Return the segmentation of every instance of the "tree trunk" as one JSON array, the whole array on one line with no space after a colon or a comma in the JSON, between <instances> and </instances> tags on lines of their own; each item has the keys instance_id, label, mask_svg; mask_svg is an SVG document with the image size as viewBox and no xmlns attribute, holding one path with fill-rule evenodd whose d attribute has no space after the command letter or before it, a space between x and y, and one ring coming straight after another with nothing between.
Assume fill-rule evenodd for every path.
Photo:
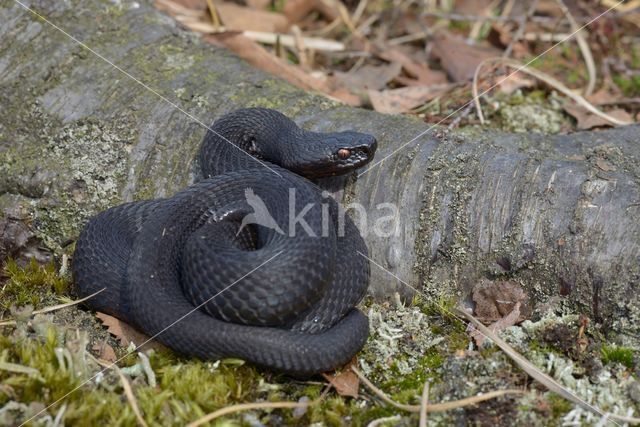
<instances>
[{"instance_id":1,"label":"tree trunk","mask_svg":"<svg viewBox=\"0 0 640 427\"><path fill-rule=\"evenodd\" d=\"M442 293L466 295L480 279L519 281L537 303L560 300L563 305L632 336L639 332L640 318L637 289L640 272L640 126L631 126L603 132L553 136L523 134L513 135L471 129L450 133L434 130L404 146L428 126L414 118L381 115L374 112L342 106L304 92L246 65L228 52L202 42L198 37L181 29L145 1L139 3L92 0L80 2L28 2L34 10L131 75L127 76L12 0L0 5L0 204L5 216L0 223L0 257L43 253L36 241L60 255L92 214L121 202L169 195L189 185L195 178L194 158L207 125L224 113L240 107L261 106L279 109L307 129L322 131L352 129L376 135L380 143L376 160L386 159L357 178L325 180L322 184L346 203L357 202L364 206L367 218L354 214L370 247L370 258L392 274L372 265L371 294L385 298L397 291L406 297L414 292L399 279L435 298ZM399 207L398 221L388 221L393 206Z\"/></svg>"}]
</instances>

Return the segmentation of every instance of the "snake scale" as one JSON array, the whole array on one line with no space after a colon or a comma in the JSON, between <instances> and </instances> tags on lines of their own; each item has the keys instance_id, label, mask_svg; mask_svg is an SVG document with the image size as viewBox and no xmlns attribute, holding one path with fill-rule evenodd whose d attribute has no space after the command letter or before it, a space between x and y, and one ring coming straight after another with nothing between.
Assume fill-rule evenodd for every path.
<instances>
[{"instance_id":1,"label":"snake scale","mask_svg":"<svg viewBox=\"0 0 640 427\"><path fill-rule=\"evenodd\" d=\"M180 353L206 359L237 357L264 368L298 376L306 376L334 369L348 362L363 346L368 335L368 320L355 306L366 294L370 272L368 261L357 253L367 254L367 248L354 222L341 211L337 203L310 180L347 173L370 162L376 150L376 139L370 135L354 132L317 133L303 130L284 115L271 109L249 108L230 112L213 123L206 135L198 155L203 177L199 182L168 198L127 203L107 210L90 219L78 239L72 266L77 292L84 297L104 288L103 292L86 301L90 308L115 316Z\"/></svg>"}]
</instances>

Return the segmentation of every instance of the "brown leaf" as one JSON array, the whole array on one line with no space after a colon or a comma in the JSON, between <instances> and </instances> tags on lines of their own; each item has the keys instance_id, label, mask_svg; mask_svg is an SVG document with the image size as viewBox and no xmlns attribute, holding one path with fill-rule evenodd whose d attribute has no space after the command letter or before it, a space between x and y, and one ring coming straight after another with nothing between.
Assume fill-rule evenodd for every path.
<instances>
[{"instance_id":1,"label":"brown leaf","mask_svg":"<svg viewBox=\"0 0 640 427\"><path fill-rule=\"evenodd\" d=\"M255 67L277 76L302 89L318 91L326 94L331 92L326 82L311 76L299 68L289 64L277 57L273 55L257 43L237 33L229 32L204 36L205 40L214 44L228 48L250 64Z\"/></svg>"},{"instance_id":2,"label":"brown leaf","mask_svg":"<svg viewBox=\"0 0 640 427\"><path fill-rule=\"evenodd\" d=\"M317 4L317 0L288 0L285 5L283 9L283 13L288 19L292 23L297 23L310 13L311 11L315 9Z\"/></svg>"},{"instance_id":3,"label":"brown leaf","mask_svg":"<svg viewBox=\"0 0 640 427\"><path fill-rule=\"evenodd\" d=\"M608 172L615 171L616 167L612 164L606 160L602 158L598 158L596 161L596 166L603 171Z\"/></svg>"},{"instance_id":4,"label":"brown leaf","mask_svg":"<svg viewBox=\"0 0 640 427\"><path fill-rule=\"evenodd\" d=\"M500 91L506 94L511 94L517 90L520 89L533 87L536 83L534 79L526 77L520 73L510 74L508 77L499 77L499 87Z\"/></svg>"},{"instance_id":5,"label":"brown leaf","mask_svg":"<svg viewBox=\"0 0 640 427\"><path fill-rule=\"evenodd\" d=\"M516 304L520 303L519 310L523 316L517 320L522 321L529 315L529 310L528 306L529 298L519 284L511 281L497 281L483 280L474 286L472 293L472 298L475 303L475 311L476 317L484 323L489 324L495 322L508 315L512 312Z\"/></svg>"},{"instance_id":6,"label":"brown leaf","mask_svg":"<svg viewBox=\"0 0 640 427\"><path fill-rule=\"evenodd\" d=\"M586 100L595 105L608 104L619 100L620 96L613 93L605 87L604 87L589 95L585 96Z\"/></svg>"},{"instance_id":7,"label":"brown leaf","mask_svg":"<svg viewBox=\"0 0 640 427\"><path fill-rule=\"evenodd\" d=\"M93 351L97 353L99 359L109 362L115 362L117 359L116 354L114 350L105 340L99 343L95 343L92 347Z\"/></svg>"},{"instance_id":8,"label":"brown leaf","mask_svg":"<svg viewBox=\"0 0 640 427\"><path fill-rule=\"evenodd\" d=\"M489 7L493 0L457 0L454 2L454 11L459 14L466 15L482 15L485 10Z\"/></svg>"},{"instance_id":9,"label":"brown leaf","mask_svg":"<svg viewBox=\"0 0 640 427\"><path fill-rule=\"evenodd\" d=\"M449 85L439 85L435 86L416 86L380 91L369 90L368 94L372 105L376 111L388 114L398 114L405 113L439 96L444 93L449 89Z\"/></svg>"},{"instance_id":10,"label":"brown leaf","mask_svg":"<svg viewBox=\"0 0 640 427\"><path fill-rule=\"evenodd\" d=\"M518 319L519 319L521 315L520 310L521 302L517 302L510 313L488 326L494 333L500 332L508 327L513 326L518 323ZM487 337L477 329L471 333L472 338L476 341L476 346L481 347Z\"/></svg>"},{"instance_id":11,"label":"brown leaf","mask_svg":"<svg viewBox=\"0 0 640 427\"><path fill-rule=\"evenodd\" d=\"M330 97L338 100L348 105L356 107L361 106L362 102L359 96L356 95L344 88L339 88L330 92L329 95Z\"/></svg>"},{"instance_id":12,"label":"brown leaf","mask_svg":"<svg viewBox=\"0 0 640 427\"><path fill-rule=\"evenodd\" d=\"M575 104L566 103L563 107L565 111L576 119L577 123L577 128L581 130L586 130L598 127L610 127L615 125L600 116L593 114L583 107ZM622 121L633 121L632 117L628 112L620 108L618 108L613 110L607 111L607 114Z\"/></svg>"},{"instance_id":13,"label":"brown leaf","mask_svg":"<svg viewBox=\"0 0 640 427\"><path fill-rule=\"evenodd\" d=\"M126 323L114 317L104 313L97 312L96 315L107 328L108 332L118 339L118 340L123 347L128 347L131 342L138 347L144 343L143 350L158 349L164 347L159 342L151 340L150 342L148 336L138 331Z\"/></svg>"},{"instance_id":14,"label":"brown leaf","mask_svg":"<svg viewBox=\"0 0 640 427\"><path fill-rule=\"evenodd\" d=\"M366 65L354 72L345 73L343 72L335 72L334 78L340 82L351 91L371 89L378 90L383 88L400 73L402 66L397 61L389 64L377 66L371 65Z\"/></svg>"},{"instance_id":15,"label":"brown leaf","mask_svg":"<svg viewBox=\"0 0 640 427\"><path fill-rule=\"evenodd\" d=\"M427 86L437 84L442 84L447 82L447 76L441 71L431 70L428 65L417 61L401 51L393 48L386 48L377 52L377 56L389 62L396 62L400 63L405 71L409 76L413 77L413 81L407 79L403 79L402 83L406 85Z\"/></svg>"},{"instance_id":16,"label":"brown leaf","mask_svg":"<svg viewBox=\"0 0 640 427\"><path fill-rule=\"evenodd\" d=\"M482 61L486 59L500 56L502 52L495 48L476 45L470 45L460 38L453 36L444 31L440 31L433 41L433 47L432 51L433 55L440 59L441 64L451 79L456 82L471 80L477 67Z\"/></svg>"},{"instance_id":17,"label":"brown leaf","mask_svg":"<svg viewBox=\"0 0 640 427\"><path fill-rule=\"evenodd\" d=\"M359 389L359 378L349 367L357 365L357 359L353 358L339 373L322 373L322 375L326 380L330 382L340 396L357 398Z\"/></svg>"},{"instance_id":18,"label":"brown leaf","mask_svg":"<svg viewBox=\"0 0 640 427\"><path fill-rule=\"evenodd\" d=\"M246 0L245 2L248 7L255 9L262 10L266 10L271 4L271 0Z\"/></svg>"},{"instance_id":19,"label":"brown leaf","mask_svg":"<svg viewBox=\"0 0 640 427\"><path fill-rule=\"evenodd\" d=\"M243 7L233 3L219 3L216 7L222 21L227 29L231 30L248 31L257 31L275 33L286 33L289 29L290 25L288 20L282 14Z\"/></svg>"}]
</instances>

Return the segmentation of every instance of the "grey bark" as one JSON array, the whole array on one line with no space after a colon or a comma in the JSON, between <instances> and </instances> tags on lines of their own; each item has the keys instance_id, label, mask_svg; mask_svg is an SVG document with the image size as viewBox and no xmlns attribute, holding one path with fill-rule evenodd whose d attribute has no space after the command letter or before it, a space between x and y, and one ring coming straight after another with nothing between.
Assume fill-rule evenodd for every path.
<instances>
[{"instance_id":1,"label":"grey bark","mask_svg":"<svg viewBox=\"0 0 640 427\"><path fill-rule=\"evenodd\" d=\"M28 254L47 255L36 242L59 254L92 214L121 202L169 195L189 185L195 178L194 156L206 130L202 125L237 107L256 106L277 108L308 129L323 131L353 129L377 135L380 145L377 160L400 150L360 177L322 182L344 203L359 202L367 209L367 227L362 227L373 260L388 272L374 265L370 292L376 297L412 294L415 287L434 299L442 294L466 295L480 279L512 280L521 283L537 303L557 302L630 336L637 336L640 314L638 291L640 273L640 127L632 126L600 132L556 136L503 134L472 129L451 133L431 129L410 144L403 145L429 128L415 118L384 115L341 106L302 91L250 67L230 53L202 42L145 2L78 1L62 2L31 1L29 6L152 89L155 94L10 0L0 4L0 206L4 213L0 228L0 258ZM400 207L400 216L390 237L374 233L373 226L389 214L382 202Z\"/></svg>"}]
</instances>

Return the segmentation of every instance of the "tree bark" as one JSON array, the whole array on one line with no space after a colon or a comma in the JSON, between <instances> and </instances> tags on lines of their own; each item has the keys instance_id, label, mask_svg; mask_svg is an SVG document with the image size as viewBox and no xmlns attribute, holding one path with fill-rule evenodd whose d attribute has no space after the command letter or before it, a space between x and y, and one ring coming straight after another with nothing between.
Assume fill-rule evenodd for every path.
<instances>
[{"instance_id":1,"label":"tree bark","mask_svg":"<svg viewBox=\"0 0 640 427\"><path fill-rule=\"evenodd\" d=\"M24 255L24 248L44 256L34 239L59 255L92 214L122 202L171 195L195 180L194 158L208 124L221 115L238 107L261 106L279 109L307 129L322 131L352 129L376 135L380 143L376 159L386 159L360 176L322 181L339 200L363 204L367 217L361 228L370 249L370 257L386 271L372 264L371 294L382 299L396 292L408 297L415 287L434 299L442 294L468 295L474 284L483 279L519 281L537 304L559 300L562 306L587 314L607 327L633 337L639 332L640 228L640 126L631 126L600 132L553 136L497 133L473 128L450 133L429 127L415 118L384 115L343 106L300 90L252 68L225 50L206 44L145 2L86 1L64 2L33 1L24 3L118 67L111 65L13 1L0 4L0 205L2 211L0 257ZM399 207L397 222L385 222L392 209L383 202ZM427 132L407 145L416 135Z\"/></svg>"}]
</instances>

